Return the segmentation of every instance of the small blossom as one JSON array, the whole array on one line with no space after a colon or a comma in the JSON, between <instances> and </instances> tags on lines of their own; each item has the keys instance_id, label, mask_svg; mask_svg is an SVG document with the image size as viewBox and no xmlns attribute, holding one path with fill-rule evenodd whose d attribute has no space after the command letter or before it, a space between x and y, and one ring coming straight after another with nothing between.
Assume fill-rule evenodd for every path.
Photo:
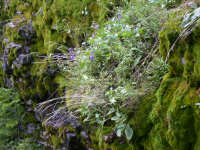
<instances>
[{"instance_id":1,"label":"small blossom","mask_svg":"<svg viewBox=\"0 0 200 150\"><path fill-rule=\"evenodd\" d=\"M73 53L73 48L69 48L69 54L72 55Z\"/></svg>"},{"instance_id":2,"label":"small blossom","mask_svg":"<svg viewBox=\"0 0 200 150\"><path fill-rule=\"evenodd\" d=\"M95 24L94 29L97 30L99 29L99 25L97 24Z\"/></svg>"},{"instance_id":3,"label":"small blossom","mask_svg":"<svg viewBox=\"0 0 200 150\"><path fill-rule=\"evenodd\" d=\"M94 59L94 53L92 51L90 54L90 60L93 61Z\"/></svg>"},{"instance_id":4,"label":"small blossom","mask_svg":"<svg viewBox=\"0 0 200 150\"><path fill-rule=\"evenodd\" d=\"M92 38L95 38L95 34L92 34Z\"/></svg>"},{"instance_id":5,"label":"small blossom","mask_svg":"<svg viewBox=\"0 0 200 150\"><path fill-rule=\"evenodd\" d=\"M118 16L117 16L119 21L120 21L122 17L119 13Z\"/></svg>"},{"instance_id":6,"label":"small blossom","mask_svg":"<svg viewBox=\"0 0 200 150\"><path fill-rule=\"evenodd\" d=\"M74 53L71 57L71 61L74 61L75 60L75 56Z\"/></svg>"}]
</instances>

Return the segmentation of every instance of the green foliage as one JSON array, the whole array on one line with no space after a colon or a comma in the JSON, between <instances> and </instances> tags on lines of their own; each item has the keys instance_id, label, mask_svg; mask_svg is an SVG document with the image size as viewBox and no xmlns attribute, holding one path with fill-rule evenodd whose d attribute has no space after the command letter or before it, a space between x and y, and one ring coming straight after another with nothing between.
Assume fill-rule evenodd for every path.
<instances>
[{"instance_id":1,"label":"green foliage","mask_svg":"<svg viewBox=\"0 0 200 150\"><path fill-rule=\"evenodd\" d=\"M147 88L151 87L156 89L158 88L163 77L168 71L168 65L165 64L162 58L157 57L155 56L154 58L149 64L147 68L144 73L143 81L145 80L146 83L142 83L143 85L146 84L146 88Z\"/></svg>"},{"instance_id":2,"label":"green foliage","mask_svg":"<svg viewBox=\"0 0 200 150\"><path fill-rule=\"evenodd\" d=\"M0 88L0 149L3 150L9 149L20 150L42 150L42 146L38 144L31 138L27 138L23 139L22 136L25 133L22 133L23 131L19 129L19 126L23 119L24 109L22 105L20 103L19 95L12 89L10 89Z\"/></svg>"},{"instance_id":3,"label":"green foliage","mask_svg":"<svg viewBox=\"0 0 200 150\"><path fill-rule=\"evenodd\" d=\"M14 139L18 137L19 133L18 126L20 122L20 119L22 119L23 108L20 104L20 102L19 95L14 92L13 90L9 89L0 88L0 148L3 149L4 149L4 147L9 141Z\"/></svg>"},{"instance_id":4,"label":"green foliage","mask_svg":"<svg viewBox=\"0 0 200 150\"><path fill-rule=\"evenodd\" d=\"M163 75L167 72L167 65L163 62L161 58L154 58L159 57L157 53L157 36L163 22L167 14L165 9L160 8L156 5L148 3L144 1L136 1L134 4L122 9L123 8L119 8L115 16L101 26L96 23L92 25L94 32L87 42L83 43L82 47L78 48L73 51L76 57L76 61L79 64L74 66L72 70L68 70L72 77L70 79L71 87L69 86L71 90L66 93L70 98L67 98L67 106L75 115L79 114L84 122L91 124L98 124L102 129L108 125L113 124L111 130L115 132L118 137L125 137L128 141L132 139L133 133L132 125L129 119L130 111L127 111L127 108L132 109L136 106L140 97L146 95L145 90L148 89L151 91L158 88ZM79 100L72 98L77 96L77 93L81 96ZM145 85L140 84L143 79Z\"/></svg>"},{"instance_id":5,"label":"green foliage","mask_svg":"<svg viewBox=\"0 0 200 150\"><path fill-rule=\"evenodd\" d=\"M158 7L149 4L141 3L137 3L124 11L119 11L116 16L109 21L101 28L95 32L93 36L89 40L90 45L87 49L87 51L80 62L82 66L85 66L85 71L91 75L97 78L101 76L111 76L119 82L122 82L128 80L136 81L138 76L138 70L141 74L144 70L142 63L147 63L143 60L151 50L153 45L156 40L157 34L160 28L162 23L162 19L164 19L165 11L164 11ZM88 59L90 55L94 55L94 60L92 61ZM154 10L160 10L160 13L158 13ZM140 66L140 68L137 67Z\"/></svg>"},{"instance_id":6,"label":"green foliage","mask_svg":"<svg viewBox=\"0 0 200 150\"><path fill-rule=\"evenodd\" d=\"M39 31L38 34L42 34L42 37L47 41L46 45L50 41L61 43L62 42L70 47L79 47L80 43L88 38L92 31L90 27L93 21L101 25L107 18L113 14L112 9L117 5L121 5L125 3L123 0L115 1L117 0L79 0L73 1L75 0L51 0L53 1L36 2L35 6L34 11L36 11L37 16L34 18L35 22L34 24L36 29ZM47 30L49 34L44 34L42 30Z\"/></svg>"},{"instance_id":7,"label":"green foliage","mask_svg":"<svg viewBox=\"0 0 200 150\"><path fill-rule=\"evenodd\" d=\"M15 150L44 150L44 148L40 145L35 143L32 138L27 138L23 140L24 141L19 142L15 148Z\"/></svg>"}]
</instances>

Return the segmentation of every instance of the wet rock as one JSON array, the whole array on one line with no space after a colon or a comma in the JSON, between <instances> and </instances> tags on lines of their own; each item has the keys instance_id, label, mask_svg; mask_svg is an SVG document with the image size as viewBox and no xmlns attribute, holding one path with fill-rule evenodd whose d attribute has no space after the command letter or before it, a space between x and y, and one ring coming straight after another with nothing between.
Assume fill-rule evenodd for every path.
<instances>
[{"instance_id":1,"label":"wet rock","mask_svg":"<svg viewBox=\"0 0 200 150\"><path fill-rule=\"evenodd\" d=\"M47 70L48 74L51 78L55 77L56 71L57 73L57 70L52 68L49 66L48 66Z\"/></svg>"},{"instance_id":2,"label":"wet rock","mask_svg":"<svg viewBox=\"0 0 200 150\"><path fill-rule=\"evenodd\" d=\"M81 131L81 136L87 140L89 139L89 137L85 131Z\"/></svg>"},{"instance_id":3,"label":"wet rock","mask_svg":"<svg viewBox=\"0 0 200 150\"><path fill-rule=\"evenodd\" d=\"M81 125L79 121L73 116L68 113L70 112L68 112L64 109L60 109L62 110L57 111L59 110L55 111L55 113L46 121L45 125L46 123L46 126L50 126L55 128L59 128L67 126L71 126L72 128L76 129L80 128Z\"/></svg>"},{"instance_id":4,"label":"wet rock","mask_svg":"<svg viewBox=\"0 0 200 150\"><path fill-rule=\"evenodd\" d=\"M28 112L34 111L32 107L28 107L27 109L27 113Z\"/></svg>"},{"instance_id":5,"label":"wet rock","mask_svg":"<svg viewBox=\"0 0 200 150\"><path fill-rule=\"evenodd\" d=\"M25 126L21 124L20 123L19 128L22 132L23 131L25 130Z\"/></svg>"},{"instance_id":6,"label":"wet rock","mask_svg":"<svg viewBox=\"0 0 200 150\"><path fill-rule=\"evenodd\" d=\"M35 117L37 120L38 121L42 122L40 121L42 121L40 114L36 111L35 113Z\"/></svg>"},{"instance_id":7,"label":"wet rock","mask_svg":"<svg viewBox=\"0 0 200 150\"><path fill-rule=\"evenodd\" d=\"M31 99L27 101L26 102L27 105L32 105L32 100Z\"/></svg>"},{"instance_id":8,"label":"wet rock","mask_svg":"<svg viewBox=\"0 0 200 150\"><path fill-rule=\"evenodd\" d=\"M10 74L12 74L12 69L9 67L7 59L3 58L2 64L2 68L5 73L9 75Z\"/></svg>"},{"instance_id":9,"label":"wet rock","mask_svg":"<svg viewBox=\"0 0 200 150\"><path fill-rule=\"evenodd\" d=\"M36 36L36 33L33 27L32 21L29 22L32 22L28 25L25 25L19 29L19 34L21 38L21 39L25 41L25 44L29 45L30 44L31 44L33 40Z\"/></svg>"},{"instance_id":10,"label":"wet rock","mask_svg":"<svg viewBox=\"0 0 200 150\"><path fill-rule=\"evenodd\" d=\"M17 51L14 53L16 53L16 57L19 57L20 54L29 54L30 52L30 47L24 46L15 50Z\"/></svg>"},{"instance_id":11,"label":"wet rock","mask_svg":"<svg viewBox=\"0 0 200 150\"><path fill-rule=\"evenodd\" d=\"M21 74L22 77L28 79L26 78L30 78L31 74L28 70L26 72Z\"/></svg>"},{"instance_id":12,"label":"wet rock","mask_svg":"<svg viewBox=\"0 0 200 150\"><path fill-rule=\"evenodd\" d=\"M11 68L17 67L18 69L26 65L30 65L32 62L32 56L29 54L21 54L16 58L17 59L12 62L13 67ZM24 73L21 73L21 76L25 78L29 77L30 75L30 73L28 72Z\"/></svg>"},{"instance_id":13,"label":"wet rock","mask_svg":"<svg viewBox=\"0 0 200 150\"><path fill-rule=\"evenodd\" d=\"M4 55L8 55L11 49L16 48L14 49L18 50L22 48L22 45L12 42L10 43L7 45L6 44L6 48L4 50Z\"/></svg>"},{"instance_id":14,"label":"wet rock","mask_svg":"<svg viewBox=\"0 0 200 150\"><path fill-rule=\"evenodd\" d=\"M30 54L23 54L19 55L19 57L17 59L17 60L20 65L27 65L31 64L32 58Z\"/></svg>"},{"instance_id":15,"label":"wet rock","mask_svg":"<svg viewBox=\"0 0 200 150\"><path fill-rule=\"evenodd\" d=\"M35 125L31 123L27 125L27 131L25 131L29 134L35 133L34 132L36 129Z\"/></svg>"},{"instance_id":16,"label":"wet rock","mask_svg":"<svg viewBox=\"0 0 200 150\"><path fill-rule=\"evenodd\" d=\"M9 78L5 78L4 81L6 89L7 88L12 88L13 87L13 83L12 82Z\"/></svg>"},{"instance_id":17,"label":"wet rock","mask_svg":"<svg viewBox=\"0 0 200 150\"><path fill-rule=\"evenodd\" d=\"M31 64L32 60L32 58L30 54L27 53L30 53L30 48L26 46L23 46L19 44L12 42L8 44L7 44L5 48L4 47L4 52L2 57L1 55L2 63L2 67L5 73L8 74L12 74L12 68L13 70L15 65L18 68L22 67L23 65L27 65ZM9 55L13 53L14 50L15 55L17 58L11 62L8 62L8 59Z\"/></svg>"}]
</instances>

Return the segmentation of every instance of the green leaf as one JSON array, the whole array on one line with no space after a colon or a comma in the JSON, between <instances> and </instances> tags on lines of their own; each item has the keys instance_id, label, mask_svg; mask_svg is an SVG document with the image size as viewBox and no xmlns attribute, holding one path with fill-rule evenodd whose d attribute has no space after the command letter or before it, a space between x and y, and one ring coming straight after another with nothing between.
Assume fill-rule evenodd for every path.
<instances>
[{"instance_id":1,"label":"green leaf","mask_svg":"<svg viewBox=\"0 0 200 150\"><path fill-rule=\"evenodd\" d=\"M135 68L136 66L139 62L142 57L143 56L138 56L134 61L133 67Z\"/></svg>"},{"instance_id":2,"label":"green leaf","mask_svg":"<svg viewBox=\"0 0 200 150\"><path fill-rule=\"evenodd\" d=\"M127 140L131 140L131 139L133 135L133 131L129 124L126 126L125 133Z\"/></svg>"},{"instance_id":3,"label":"green leaf","mask_svg":"<svg viewBox=\"0 0 200 150\"><path fill-rule=\"evenodd\" d=\"M116 121L120 119L118 116L115 116L111 118L111 120Z\"/></svg>"},{"instance_id":4,"label":"green leaf","mask_svg":"<svg viewBox=\"0 0 200 150\"><path fill-rule=\"evenodd\" d=\"M116 112L116 116L121 117L121 114L118 112Z\"/></svg>"},{"instance_id":5,"label":"green leaf","mask_svg":"<svg viewBox=\"0 0 200 150\"><path fill-rule=\"evenodd\" d=\"M119 137L121 137L123 128L118 128L120 129L117 129L116 135Z\"/></svg>"},{"instance_id":6,"label":"green leaf","mask_svg":"<svg viewBox=\"0 0 200 150\"><path fill-rule=\"evenodd\" d=\"M114 97L109 100L113 105L116 101Z\"/></svg>"},{"instance_id":7,"label":"green leaf","mask_svg":"<svg viewBox=\"0 0 200 150\"><path fill-rule=\"evenodd\" d=\"M100 117L100 114L95 114L95 117L98 118Z\"/></svg>"},{"instance_id":8,"label":"green leaf","mask_svg":"<svg viewBox=\"0 0 200 150\"><path fill-rule=\"evenodd\" d=\"M111 108L107 114L108 115L112 114L114 111L115 113L115 109L113 108Z\"/></svg>"},{"instance_id":9,"label":"green leaf","mask_svg":"<svg viewBox=\"0 0 200 150\"><path fill-rule=\"evenodd\" d=\"M117 128L120 129L118 128L125 129L126 125L122 122L120 122Z\"/></svg>"}]
</instances>

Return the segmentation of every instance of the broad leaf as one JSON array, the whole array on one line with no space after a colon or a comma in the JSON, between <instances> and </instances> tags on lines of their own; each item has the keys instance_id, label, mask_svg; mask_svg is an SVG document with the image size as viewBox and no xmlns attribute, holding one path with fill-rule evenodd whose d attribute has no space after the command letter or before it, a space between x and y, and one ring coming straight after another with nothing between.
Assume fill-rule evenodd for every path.
<instances>
[{"instance_id":1,"label":"broad leaf","mask_svg":"<svg viewBox=\"0 0 200 150\"><path fill-rule=\"evenodd\" d=\"M118 128L120 129L117 129L116 135L119 137L121 137L123 128Z\"/></svg>"},{"instance_id":2,"label":"broad leaf","mask_svg":"<svg viewBox=\"0 0 200 150\"><path fill-rule=\"evenodd\" d=\"M116 121L120 119L118 116L115 116L111 118L111 120Z\"/></svg>"},{"instance_id":3,"label":"broad leaf","mask_svg":"<svg viewBox=\"0 0 200 150\"><path fill-rule=\"evenodd\" d=\"M125 133L127 140L131 140L131 139L133 135L133 131L129 124L126 126Z\"/></svg>"}]
</instances>

